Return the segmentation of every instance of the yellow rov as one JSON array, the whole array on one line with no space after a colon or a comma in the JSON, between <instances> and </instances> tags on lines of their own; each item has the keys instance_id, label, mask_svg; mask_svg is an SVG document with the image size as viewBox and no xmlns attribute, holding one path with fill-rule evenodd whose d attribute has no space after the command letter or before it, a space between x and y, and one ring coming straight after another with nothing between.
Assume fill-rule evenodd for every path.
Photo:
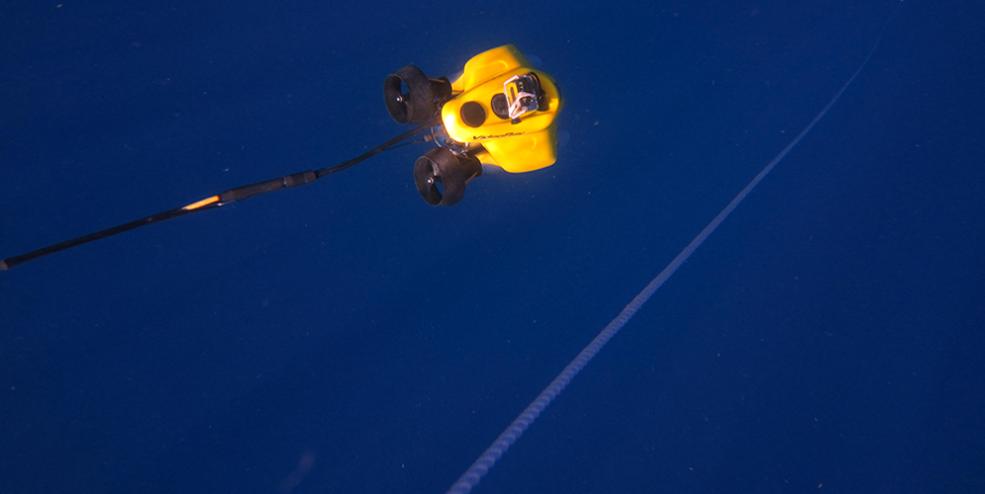
<instances>
[{"instance_id":1,"label":"yellow rov","mask_svg":"<svg viewBox=\"0 0 985 494\"><path fill-rule=\"evenodd\" d=\"M417 66L409 65L388 76L384 83L385 102L390 115L398 122L432 127L432 140L439 146L419 158L414 165L415 182L422 197L431 205L452 205L463 197L466 184L481 173L481 164L496 166L513 173L534 171L554 164L556 160L556 117L562 105L557 86L549 75L534 68L513 45L504 45L481 53L468 60L461 76L451 83L447 78L428 78Z\"/></svg>"},{"instance_id":2,"label":"yellow rov","mask_svg":"<svg viewBox=\"0 0 985 494\"><path fill-rule=\"evenodd\" d=\"M352 158L332 165L302 171L232 188L187 204L0 260L0 272L31 260L162 221L213 209L279 190L301 186L348 169L415 137L430 132L430 140L438 146L416 160L413 171L416 185L422 197L431 205L451 205L462 199L468 181L481 174L483 163L514 173L533 171L552 165L556 158L555 118L562 105L557 87L548 75L534 68L514 46L504 45L476 55L466 63L462 75L452 83L445 77L430 79L417 67L409 65L386 77L384 87L386 107L391 116L400 123L413 123L415 127Z\"/></svg>"}]
</instances>

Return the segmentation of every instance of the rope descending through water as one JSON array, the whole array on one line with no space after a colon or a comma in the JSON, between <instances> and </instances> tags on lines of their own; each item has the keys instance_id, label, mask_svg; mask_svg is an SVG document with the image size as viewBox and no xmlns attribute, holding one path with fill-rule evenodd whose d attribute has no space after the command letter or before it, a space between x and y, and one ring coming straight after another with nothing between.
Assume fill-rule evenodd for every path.
<instances>
[{"instance_id":1,"label":"rope descending through water","mask_svg":"<svg viewBox=\"0 0 985 494\"><path fill-rule=\"evenodd\" d=\"M667 266L655 276L585 348L558 374L471 465L446 492L450 494L465 494L470 492L556 397L560 395L577 375L632 318L636 313L652 296L688 259L692 254L719 226L775 167L813 128L826 114L863 70L877 49L882 37L881 31L876 42L858 67L828 102L802 130L769 162L760 171L670 262Z\"/></svg>"}]
</instances>

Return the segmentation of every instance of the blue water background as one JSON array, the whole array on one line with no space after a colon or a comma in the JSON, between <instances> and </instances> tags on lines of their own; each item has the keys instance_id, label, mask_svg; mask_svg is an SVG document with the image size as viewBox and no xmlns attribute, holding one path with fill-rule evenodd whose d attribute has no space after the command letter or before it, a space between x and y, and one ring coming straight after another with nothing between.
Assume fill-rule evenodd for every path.
<instances>
[{"instance_id":1,"label":"blue water background","mask_svg":"<svg viewBox=\"0 0 985 494\"><path fill-rule=\"evenodd\" d=\"M723 205L812 118L863 59L897 2L438 2L65 2L6 2L0 20L0 255L6 256L198 199L225 188L346 159L401 131L382 108L381 81L388 72L411 62L436 75L456 73L471 55L509 41L539 59L564 92L559 163L547 170L516 176L487 169L457 208L432 209L417 198L409 167L426 146L402 148L311 186L138 230L0 273L0 493L442 492L585 343L720 210ZM983 111L985 11L979 1L903 3L870 64L831 112L551 407L480 485L479 493L734 492L985 492L985 256Z\"/></svg>"}]
</instances>

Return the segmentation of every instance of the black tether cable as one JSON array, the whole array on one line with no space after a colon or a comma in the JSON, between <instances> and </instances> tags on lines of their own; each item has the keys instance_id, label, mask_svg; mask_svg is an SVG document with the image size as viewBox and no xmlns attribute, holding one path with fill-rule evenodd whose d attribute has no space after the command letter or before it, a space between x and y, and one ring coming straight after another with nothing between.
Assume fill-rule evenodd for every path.
<instances>
[{"instance_id":1,"label":"black tether cable","mask_svg":"<svg viewBox=\"0 0 985 494\"><path fill-rule=\"evenodd\" d=\"M409 138L430 128L426 125L403 133L355 157L337 164L317 169L300 172L231 189L184 206L157 213L119 225L53 244L19 255L0 260L0 271L7 270L25 262L86 243L118 234L150 224L205 210L211 209L266 193L307 184L325 176L350 168L374 156L390 149Z\"/></svg>"}]
</instances>

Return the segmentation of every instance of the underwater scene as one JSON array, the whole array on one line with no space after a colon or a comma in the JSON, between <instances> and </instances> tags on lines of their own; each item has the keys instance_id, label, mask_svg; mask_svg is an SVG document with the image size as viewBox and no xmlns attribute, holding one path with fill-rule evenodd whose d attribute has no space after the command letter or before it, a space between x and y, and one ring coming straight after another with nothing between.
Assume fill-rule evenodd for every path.
<instances>
[{"instance_id":1,"label":"underwater scene","mask_svg":"<svg viewBox=\"0 0 985 494\"><path fill-rule=\"evenodd\" d=\"M0 494L66 493L985 493L985 192L985 6L971 1L515 2L80 2L5 2L0 31Z\"/></svg>"}]
</instances>

